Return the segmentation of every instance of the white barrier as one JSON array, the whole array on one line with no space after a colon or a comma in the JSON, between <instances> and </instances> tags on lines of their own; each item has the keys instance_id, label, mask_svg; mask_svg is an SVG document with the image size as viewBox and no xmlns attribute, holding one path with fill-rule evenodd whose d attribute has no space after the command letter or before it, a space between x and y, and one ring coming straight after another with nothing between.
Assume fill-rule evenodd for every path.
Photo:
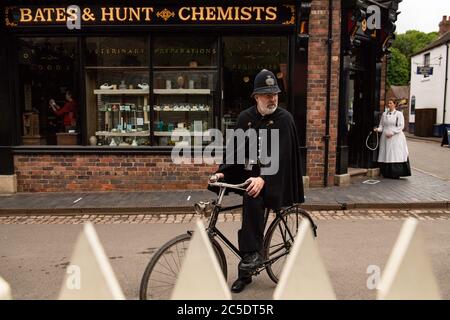
<instances>
[{"instance_id":1,"label":"white barrier","mask_svg":"<svg viewBox=\"0 0 450 320\"><path fill-rule=\"evenodd\" d=\"M424 241L416 219L408 219L404 224L386 265L378 289L377 299L395 299L399 300L416 299L442 299L433 271L431 263L425 251ZM59 299L119 299L125 299L122 291L92 224L88 223L84 227L77 240L75 247L60 294ZM311 300L315 299L326 300L336 299L328 274L322 260L308 220L303 220L293 246L281 274L280 279L273 296L274 300ZM171 298L175 300L231 300L231 295L203 223L198 219L194 235L191 240ZM10 285L0 277L0 300L12 299Z\"/></svg>"},{"instance_id":2,"label":"white barrier","mask_svg":"<svg viewBox=\"0 0 450 320\"><path fill-rule=\"evenodd\" d=\"M313 300L317 299L324 300L335 300L336 298L328 275L325 267L322 261L316 241L312 232L311 225L309 221L305 219L301 224L293 246L283 269L277 286L273 296L274 300Z\"/></svg>"},{"instance_id":3,"label":"white barrier","mask_svg":"<svg viewBox=\"0 0 450 320\"><path fill-rule=\"evenodd\" d=\"M66 271L66 275L60 292L59 299L64 300L125 300L124 296L106 255L93 226L91 223L86 223L78 238L70 263Z\"/></svg>"},{"instance_id":4,"label":"white barrier","mask_svg":"<svg viewBox=\"0 0 450 320\"><path fill-rule=\"evenodd\" d=\"M389 258L382 276L381 281L378 287L378 299L383 300L388 300L392 299L399 300L414 300L418 299L425 300L430 300L441 299L438 286L433 272L431 263L425 251L423 235L418 227L418 221L411 218L404 222L402 229Z\"/></svg>"},{"instance_id":5,"label":"white barrier","mask_svg":"<svg viewBox=\"0 0 450 320\"><path fill-rule=\"evenodd\" d=\"M12 299L10 286L9 285L4 279L0 277L0 300L10 300Z\"/></svg>"},{"instance_id":6,"label":"white barrier","mask_svg":"<svg viewBox=\"0 0 450 320\"><path fill-rule=\"evenodd\" d=\"M224 277L220 266L215 255L213 247L205 230L205 227L201 220L197 220L194 234L189 244L189 247L183 262L181 270L171 297L172 300L231 300L231 294Z\"/></svg>"}]
</instances>

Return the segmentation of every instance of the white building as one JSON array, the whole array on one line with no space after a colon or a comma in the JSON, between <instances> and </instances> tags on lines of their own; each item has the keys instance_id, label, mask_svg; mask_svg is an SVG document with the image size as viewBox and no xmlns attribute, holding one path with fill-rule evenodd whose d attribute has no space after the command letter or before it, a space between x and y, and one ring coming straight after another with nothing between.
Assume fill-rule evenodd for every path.
<instances>
[{"instance_id":1,"label":"white building","mask_svg":"<svg viewBox=\"0 0 450 320\"><path fill-rule=\"evenodd\" d=\"M422 50L411 56L410 102L409 114L410 132L414 132L416 120L416 110L421 109L436 108L436 117L433 129L433 136L441 136L445 126L450 128L450 87L448 79L450 72L449 50L450 42L450 17L444 16L440 24L440 37Z\"/></svg>"}]
</instances>

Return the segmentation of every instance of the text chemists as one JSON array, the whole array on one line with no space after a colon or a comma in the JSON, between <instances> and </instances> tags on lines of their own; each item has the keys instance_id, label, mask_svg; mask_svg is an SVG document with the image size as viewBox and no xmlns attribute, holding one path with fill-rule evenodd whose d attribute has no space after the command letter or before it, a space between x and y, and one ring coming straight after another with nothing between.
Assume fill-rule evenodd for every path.
<instances>
[{"instance_id":1,"label":"text chemists","mask_svg":"<svg viewBox=\"0 0 450 320\"><path fill-rule=\"evenodd\" d=\"M184 21L188 20L197 21L246 21L250 20L263 21L274 21L277 17L277 7L229 7L225 8L219 7L184 7L179 9L178 15L180 19Z\"/></svg>"}]
</instances>

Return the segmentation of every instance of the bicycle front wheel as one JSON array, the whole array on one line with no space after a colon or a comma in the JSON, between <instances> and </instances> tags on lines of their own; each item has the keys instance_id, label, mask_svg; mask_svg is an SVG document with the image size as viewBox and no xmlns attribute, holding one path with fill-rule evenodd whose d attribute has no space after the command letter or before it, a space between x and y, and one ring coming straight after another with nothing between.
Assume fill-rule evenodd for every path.
<instances>
[{"instance_id":1,"label":"bicycle front wheel","mask_svg":"<svg viewBox=\"0 0 450 320\"><path fill-rule=\"evenodd\" d=\"M140 300L169 300L178 277L183 261L191 239L192 235L188 233L176 237L165 244L157 251L148 264L143 275L140 286ZM215 240L212 240L213 248L225 278L227 278L227 263L223 250Z\"/></svg>"},{"instance_id":2,"label":"bicycle front wheel","mask_svg":"<svg viewBox=\"0 0 450 320\"><path fill-rule=\"evenodd\" d=\"M301 209L297 206L294 206L287 209L281 213L281 218L276 218L269 227L264 240L265 260L274 260L267 266L266 270L271 280L277 283L286 260L292 246L297 235L300 224L303 220L308 219L311 223L313 233L316 234L315 229L317 228L309 215L305 210Z\"/></svg>"}]
</instances>

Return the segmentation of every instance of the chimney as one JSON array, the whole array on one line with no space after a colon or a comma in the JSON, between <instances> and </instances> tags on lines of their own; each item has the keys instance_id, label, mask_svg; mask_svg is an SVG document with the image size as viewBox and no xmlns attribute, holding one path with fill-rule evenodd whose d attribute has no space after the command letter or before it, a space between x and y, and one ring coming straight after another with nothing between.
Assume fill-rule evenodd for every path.
<instances>
[{"instance_id":1,"label":"chimney","mask_svg":"<svg viewBox=\"0 0 450 320\"><path fill-rule=\"evenodd\" d=\"M439 36L441 36L445 34L446 32L450 31L450 17L444 16L441 22L439 24Z\"/></svg>"}]
</instances>

